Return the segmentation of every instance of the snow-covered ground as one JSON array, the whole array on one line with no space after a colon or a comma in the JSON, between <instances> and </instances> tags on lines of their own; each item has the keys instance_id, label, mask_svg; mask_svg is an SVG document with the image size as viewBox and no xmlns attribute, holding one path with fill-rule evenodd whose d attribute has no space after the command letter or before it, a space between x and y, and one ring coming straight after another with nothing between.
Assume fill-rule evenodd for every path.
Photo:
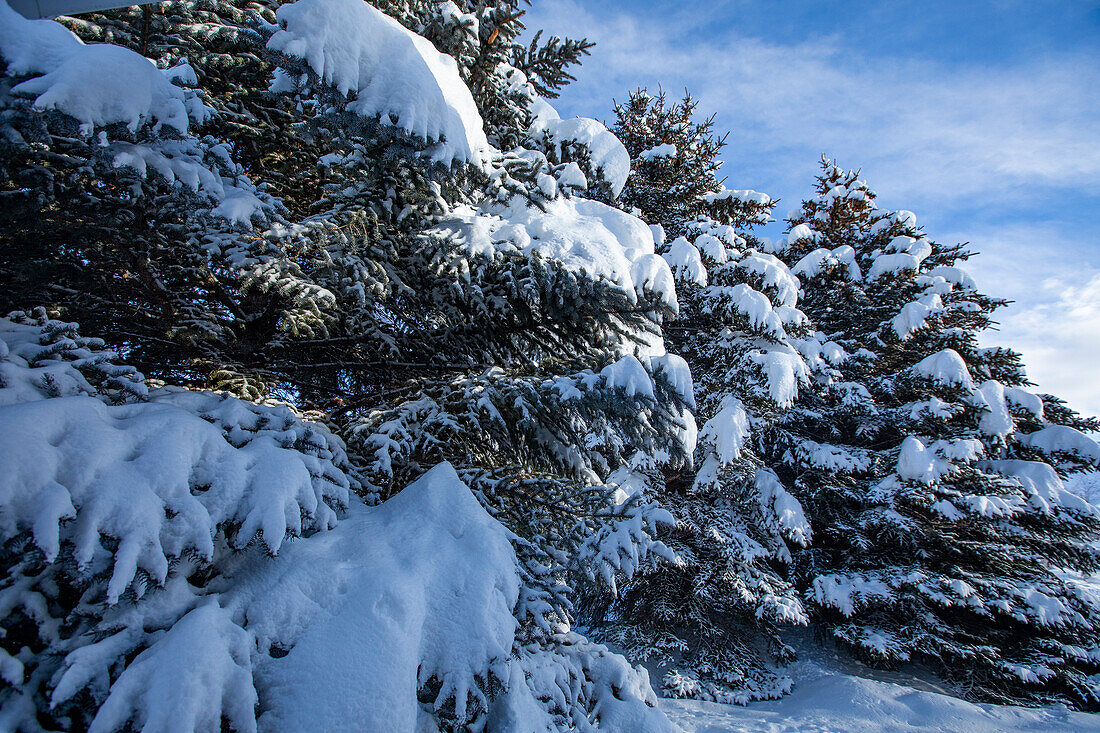
<instances>
[{"instance_id":1,"label":"snow-covered ground","mask_svg":"<svg viewBox=\"0 0 1100 733\"><path fill-rule=\"evenodd\" d=\"M797 682L792 694L780 700L754 703L744 707L691 700L661 699L661 706L668 716L687 733L765 732L771 733L875 733L882 731L905 731L909 733L998 733L1008 731L1041 731L1045 733L1100 731L1100 715L1070 711L1062 705L1038 709L972 703L950 696L895 683L880 681L834 671L813 660L796 664L790 671Z\"/></svg>"}]
</instances>

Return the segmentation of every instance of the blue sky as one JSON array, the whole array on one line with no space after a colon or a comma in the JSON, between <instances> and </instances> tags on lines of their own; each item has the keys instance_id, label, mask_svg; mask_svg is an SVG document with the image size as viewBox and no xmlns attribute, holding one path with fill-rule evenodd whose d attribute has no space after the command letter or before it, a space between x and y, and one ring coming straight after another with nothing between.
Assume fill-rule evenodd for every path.
<instances>
[{"instance_id":1,"label":"blue sky","mask_svg":"<svg viewBox=\"0 0 1100 733\"><path fill-rule=\"evenodd\" d=\"M1100 2L844 2L716 0L647 1L535 0L527 24L554 34L594 39L598 44L555 105L562 114L610 119L611 98L623 99L631 88L661 86L674 96L690 88L704 113L715 113L718 129L730 132L723 171L729 187L758 189L782 200L776 212L781 218L809 193L818 158L824 152L846 167L860 167L883 207L913 210L929 235L941 242L969 242L980 254L967 265L985 291L1016 302L1000 313L1001 331L987 335L985 343L1007 345L1022 351L1031 379L1088 414L1100 414Z\"/></svg>"}]
</instances>

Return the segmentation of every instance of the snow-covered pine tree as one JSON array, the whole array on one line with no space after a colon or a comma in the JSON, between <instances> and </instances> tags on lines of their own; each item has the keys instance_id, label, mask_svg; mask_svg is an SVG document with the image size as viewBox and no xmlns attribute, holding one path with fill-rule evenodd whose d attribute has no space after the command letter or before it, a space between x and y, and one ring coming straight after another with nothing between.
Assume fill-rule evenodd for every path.
<instances>
[{"instance_id":1,"label":"snow-covered pine tree","mask_svg":"<svg viewBox=\"0 0 1100 733\"><path fill-rule=\"evenodd\" d=\"M677 308L673 279L644 222L581 194L613 195L623 186L630 160L616 138L592 119L561 120L537 93L563 83L585 44L556 42L521 54L513 30L496 32L488 15L484 44L508 41L515 64L495 60L478 99L462 79L475 77L409 28L468 27L472 6L430 3L388 7L406 26L359 0L303 0L278 6L175 4L158 37L146 41L166 71L117 46L84 45L55 25L5 16L0 38L7 121L17 123L4 159L7 190L30 201L5 235L43 255L9 262L23 282L11 301L48 300L68 316L97 322L108 341L167 382L208 380L254 400L267 393L310 407L348 441L345 473L364 478L363 494L370 502L441 484L460 503L459 479L413 480L448 459L490 513L508 526L477 537L508 537L515 547L485 553L483 596L508 603L508 618L483 617L472 645L462 645L451 606L430 606L431 658L415 659L411 691L443 727L499 726L521 711L537 729L615 727L626 714L645 729L663 730L647 679L610 653L569 631L569 578L581 574L613 582L667 551L651 537L666 515L644 496L624 497L602 482L633 453L665 451L673 464L690 452L689 382L682 362L657 348L660 323ZM245 702L249 655L255 675L297 642L249 626L251 561L216 544L213 576L182 574L187 544L162 548L167 571L154 554L136 591L103 560L87 582L115 590L88 595L77 637L40 636L23 656L50 663L4 706L23 726L57 699L56 727L79 728L99 714L104 726L141 725L154 713L203 730L223 719L241 731L255 725L250 708L223 708L199 686L158 706L142 693L210 623L227 648L195 647L216 656ZM310 562L337 585L359 586L332 553L388 557L384 542L369 552L359 540L311 540L284 549L305 560L287 592L307 594ZM127 104L134 97L109 73L120 66L146 74L158 96L191 115L169 130L155 104L132 107L124 119L106 118L103 92ZM257 426L249 402L227 402L225 421L184 392L186 407L224 428L222 440L235 448ZM66 188L36 179L28 155L51 159L70 145L84 156L59 159ZM477 110L505 89L523 114L486 126ZM32 620L27 635L70 623L71 592L61 606ZM463 536L449 521L482 522L465 509L449 520L442 506L422 530ZM90 38L107 38L124 12L73 25ZM247 542L255 535L213 516L204 533ZM200 478L159 488L221 497L204 488L205 457L192 468ZM108 527L81 546L124 549L122 530ZM229 48L244 52L241 74L218 71L217 62ZM58 693L58 661L49 648L81 668ZM149 219L133 243L115 220L139 216ZM98 76L68 86L69 61L76 59ZM286 709L276 697L259 701L259 712L280 720ZM286 514L289 527L297 515L331 516L317 502ZM268 125L283 125L287 152L263 136ZM8 540L32 547L28 525L16 523ZM207 603L214 592L227 615L175 603ZM51 256L76 267L67 281L48 266ZM63 232L57 213L71 205L79 224ZM86 653L62 641L74 638L106 644ZM187 54L212 64L199 73L179 60ZM68 568L45 559L46 584ZM286 620L290 629L308 630L310 613ZM209 82L194 94L167 82L194 83ZM263 545L273 552L282 541L263 531ZM62 550L72 524L61 512ZM103 456L105 476L114 476L112 452ZM266 523L285 509L261 506ZM390 589L403 604L417 597ZM316 468L309 445L301 461ZM350 512L367 512L352 496ZM157 247L138 241L145 230Z\"/></svg>"},{"instance_id":2,"label":"snow-covered pine tree","mask_svg":"<svg viewBox=\"0 0 1100 733\"><path fill-rule=\"evenodd\" d=\"M718 155L725 144L726 134L720 137L714 133L714 117L696 120L697 103L687 92L682 100L670 104L664 91L653 94L644 89L631 91L625 104L616 103L614 131L632 155L632 179L621 195L623 206L639 209L648 222L662 225L670 241L686 233L686 224L705 214L713 214L716 220L733 219L740 213L736 207L726 212L710 212L710 205L721 186L717 173L721 165Z\"/></svg>"},{"instance_id":3,"label":"snow-covered pine tree","mask_svg":"<svg viewBox=\"0 0 1100 733\"><path fill-rule=\"evenodd\" d=\"M1032 394L1019 355L1007 349L979 347L978 337L1004 302L982 294L958 263L970 255L960 246L944 246L925 237L911 212L878 209L874 193L858 175L823 159L815 196L791 217L789 234L774 249L801 281L804 311L845 353L837 379L800 393L798 402L759 446L781 479L801 501L814 528L813 546L795 554L795 574L815 617L834 639L869 663L889 666L912 661L930 666L968 697L1003 702L1062 702L1094 710L1100 702L1092 676L1100 662L1100 606L1080 585L1081 574L1097 569L1098 511L1062 486L1067 474L1099 465L1100 447L1085 432L1097 429L1097 421L1082 419L1054 398Z\"/></svg>"},{"instance_id":4,"label":"snow-covered pine tree","mask_svg":"<svg viewBox=\"0 0 1100 733\"><path fill-rule=\"evenodd\" d=\"M773 201L763 193L725 189L716 174L724 140L713 133L713 119L695 120L696 104L690 97L670 105L663 94L650 95L643 90L631 94L628 103L616 106L616 133L623 139L635 162L621 200L637 207L654 228L677 235L660 248L676 277L680 310L676 322L665 327L667 348L687 359L694 379L700 434L693 465L679 469L650 462L648 479L661 485L661 500L678 522L664 539L680 558L621 586L617 596L599 596L592 608L605 633L637 657L665 670L665 689L672 695L738 702L777 697L789 690L790 680L774 669L774 660L787 661L792 654L779 637L778 626L807 622L799 595L785 577L791 546L805 546L812 534L799 505L753 448L754 434L767 431L813 377L830 366L822 354L839 355L839 347L819 341L798 306L798 284L781 261L761 250L761 242L748 232L753 225L768 221Z\"/></svg>"}]
</instances>

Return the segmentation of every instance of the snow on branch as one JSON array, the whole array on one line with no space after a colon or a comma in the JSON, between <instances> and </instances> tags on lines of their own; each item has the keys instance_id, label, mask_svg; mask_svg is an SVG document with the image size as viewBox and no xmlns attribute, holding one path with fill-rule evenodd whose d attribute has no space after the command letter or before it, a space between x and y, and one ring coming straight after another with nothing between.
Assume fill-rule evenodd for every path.
<instances>
[{"instance_id":1,"label":"snow on branch","mask_svg":"<svg viewBox=\"0 0 1100 733\"><path fill-rule=\"evenodd\" d=\"M168 576L170 559L191 551L209 560L214 555L214 540L219 531L230 531L241 546L258 535L271 553L276 553L287 536L332 527L336 518L333 508L348 503L350 483L341 466L347 467L342 445L324 428L303 423L287 409L259 406L221 395L163 388L148 395L147 401L111 406L103 401L78 369L79 361L28 362L26 330L0 318L0 367L7 385L0 393L17 390L17 395L0 397L0 463L9 468L0 475L0 540L7 541L21 532L29 532L49 563L70 543L79 568L87 567L106 546L113 547L113 567L107 591L107 603L115 604L141 571L160 584ZM26 385L46 382L59 387L45 400Z\"/></svg>"},{"instance_id":2,"label":"snow on branch","mask_svg":"<svg viewBox=\"0 0 1100 733\"><path fill-rule=\"evenodd\" d=\"M176 85L148 59L128 49L108 44L86 45L67 29L51 20L28 20L10 8L4 0L0 0L0 55L9 63L7 74L33 76L12 88L15 94L35 97L34 107L38 110L56 110L78 119L86 135L98 126L122 122L132 131L149 122L173 128L181 134L188 130L188 108L184 90Z\"/></svg>"},{"instance_id":3,"label":"snow on branch","mask_svg":"<svg viewBox=\"0 0 1100 733\"><path fill-rule=\"evenodd\" d=\"M367 117L380 117L383 123L391 122L408 133L434 143L430 151L432 159L448 164L457 160L483 166L490 151L478 110L453 58L438 51L430 41L410 31L373 6L361 0L301 0L281 6L276 13L281 28L269 39L267 48L304 61L317 76L344 95L354 95L348 109Z\"/></svg>"}]
</instances>

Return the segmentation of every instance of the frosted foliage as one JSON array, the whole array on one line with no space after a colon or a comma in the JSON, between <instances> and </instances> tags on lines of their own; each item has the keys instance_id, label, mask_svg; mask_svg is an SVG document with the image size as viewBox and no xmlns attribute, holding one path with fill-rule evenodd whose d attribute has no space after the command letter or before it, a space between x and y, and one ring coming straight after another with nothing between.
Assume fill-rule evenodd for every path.
<instances>
[{"instance_id":1,"label":"frosted foliage","mask_svg":"<svg viewBox=\"0 0 1100 733\"><path fill-rule=\"evenodd\" d=\"M194 90L185 90L172 82L191 83L195 80L194 70L184 63L163 72L149 60L128 49L110 44L85 44L64 27L51 20L26 20L0 0L0 56L7 62L6 75L33 76L11 88L16 95L33 97L36 111L62 113L80 124L81 133L87 136L99 129L98 154L116 168L129 169L144 177L158 177L171 186L197 191L213 200L213 207L205 212L239 225L249 225L254 219L266 221L278 206L271 197L258 191L233 160L229 144L187 134L190 120L201 123L208 119L211 110L203 104ZM124 124L132 133L141 130L137 143L108 138L105 126Z\"/></svg>"},{"instance_id":2,"label":"frosted foliage","mask_svg":"<svg viewBox=\"0 0 1100 733\"><path fill-rule=\"evenodd\" d=\"M810 375L809 369L800 355L792 350L775 349L767 352L758 352L751 355L752 360L759 364L767 377L769 397L779 407L790 407L797 397L800 385L806 383Z\"/></svg>"},{"instance_id":3,"label":"frosted foliage","mask_svg":"<svg viewBox=\"0 0 1100 733\"><path fill-rule=\"evenodd\" d=\"M589 733L599 729L613 731L636 731L640 733L676 733L676 729L657 706L658 700L651 686L647 670L641 666L631 667L624 658L571 632L555 634L555 645L547 649L522 649L512 673L508 688L492 710L488 729L521 733L566 729ZM547 714L547 707L560 722L556 726Z\"/></svg>"},{"instance_id":4,"label":"frosted foliage","mask_svg":"<svg viewBox=\"0 0 1100 733\"><path fill-rule=\"evenodd\" d=\"M963 269L955 266L937 266L927 271L926 276L933 278L942 278L947 282L964 290L972 290L976 289L976 284L972 277Z\"/></svg>"},{"instance_id":5,"label":"frosted foliage","mask_svg":"<svg viewBox=\"0 0 1100 733\"><path fill-rule=\"evenodd\" d=\"M188 117L184 91L171 83L168 77L149 60L130 50L107 44L86 45L68 30L50 20L27 20L0 0L0 54L9 64L7 74L34 75L11 90L17 94L35 97L35 109L60 111L79 121L85 133L90 133L94 127L123 122L132 131L147 123L170 126L181 133L188 131Z\"/></svg>"},{"instance_id":6,"label":"frosted foliage","mask_svg":"<svg viewBox=\"0 0 1100 733\"><path fill-rule=\"evenodd\" d=\"M811 527L800 502L788 492L774 472L766 468L756 470L755 479L759 500L763 509L771 514L783 535L788 539L804 547L809 545L812 535Z\"/></svg>"},{"instance_id":7,"label":"frosted foliage","mask_svg":"<svg viewBox=\"0 0 1100 733\"><path fill-rule=\"evenodd\" d=\"M925 237L917 238L906 236L900 236L895 238L887 245L887 249L891 252L908 254L913 256L919 262L923 262L926 258L932 254L932 245Z\"/></svg>"},{"instance_id":8,"label":"frosted foliage","mask_svg":"<svg viewBox=\"0 0 1100 733\"><path fill-rule=\"evenodd\" d=\"M104 403L79 370L81 359L31 366L26 358L36 347L32 333L47 334L50 328L69 325L56 322L36 326L0 319L0 367L6 380L0 392L0 461L9 469L0 474L0 538L6 540L28 530L48 561L56 559L63 545L72 544L78 566L86 566L109 539L116 549L107 600L113 604L142 570L159 583L167 578L169 560L191 550L208 559L214 555L214 537L220 529L236 528L237 543L245 544L258 534L271 552L277 552L285 537L310 529L328 529L335 521L334 508L348 501L349 482L340 465L347 465L341 444L322 427L301 422L285 408L262 407L221 395L162 389L148 394L147 401L112 406ZM53 389L48 398L28 387L48 381ZM52 346L69 347L62 339Z\"/></svg>"},{"instance_id":9,"label":"frosted foliage","mask_svg":"<svg viewBox=\"0 0 1100 733\"><path fill-rule=\"evenodd\" d=\"M593 730L593 723L579 712L590 706L601 728L613 729L618 716L638 716L631 730L669 731L644 671L631 669L624 660L574 634L557 635L565 645L546 649L522 649L514 655L516 626L512 611L520 590L516 559L505 528L488 516L448 463L439 465L378 508L366 508L356 502L335 531L289 545L278 560L266 560L249 573L225 605L244 615L261 651L274 647L291 650L285 657L265 660L256 670L257 683L272 703L259 719L264 730L420 730L425 723L416 693L432 677L440 689L430 706L454 705L461 720L470 704L487 711L491 728L538 731L559 729L554 720L563 715L577 730ZM491 701L475 680L486 680L490 672L505 688Z\"/></svg>"},{"instance_id":10,"label":"frosted foliage","mask_svg":"<svg viewBox=\"0 0 1100 733\"><path fill-rule=\"evenodd\" d=\"M211 393L162 388L113 406L98 387L116 378L141 379L124 368L90 358L70 325L19 317L0 324L5 386L0 389L0 461L8 468L0 479L0 539L11 543L30 534L46 562L34 558L0 588L0 606L7 622L14 609L25 608L54 652L34 658L37 676L25 681L24 659L0 655L0 674L13 688L0 689L0 716L16 727L35 730L32 697L41 687L52 707L76 705L84 693L95 703L92 732L134 729L173 733L229 727L235 730L417 730L432 724L420 698L431 690L426 709L472 722L502 711L489 696L491 677L506 687L498 696L557 728L565 718L582 731L628 719L633 730L669 731L644 674L615 656L574 636L571 651L515 654L520 574L509 531L488 515L450 465L440 464L383 505L370 508L352 494L342 445L323 427L304 423L284 407L258 405ZM642 562L637 544L670 516L651 507L611 521L594 549L622 568ZM70 554L92 583L78 614L90 623L70 633L46 606ZM53 382L76 394L45 394L37 388L42 368L52 370ZM543 655L542 678L523 678L534 653ZM681 381L674 357L658 365ZM190 574L203 566L210 579L195 586ZM635 360L623 373L646 370ZM646 552L668 553L652 541ZM347 507L339 523L334 507Z\"/></svg>"},{"instance_id":11,"label":"frosted foliage","mask_svg":"<svg viewBox=\"0 0 1100 733\"><path fill-rule=\"evenodd\" d=\"M606 279L618 285L632 298L650 291L661 301L675 307L676 301L674 279L667 263L654 253L653 235L648 226L636 217L598 202L579 198L559 198L546 202L543 209L533 206L524 197L515 197L502 204L488 204L481 210L461 205L431 231L435 234L453 239L475 253L519 251L557 261L569 269L588 273L592 277Z\"/></svg>"},{"instance_id":12,"label":"frosted foliage","mask_svg":"<svg viewBox=\"0 0 1100 733\"><path fill-rule=\"evenodd\" d=\"M248 226L254 219L266 222L277 206L270 197L259 194L256 187L241 173L241 169L230 161L228 145L220 144L208 150L230 166L225 171L233 176L225 176L207 164L204 154L192 137L181 140L160 140L154 145L111 142L108 149L113 166L117 168L129 168L144 178L154 174L166 182L210 195L216 202L210 213L227 221Z\"/></svg>"},{"instance_id":13,"label":"frosted foliage","mask_svg":"<svg viewBox=\"0 0 1100 733\"><path fill-rule=\"evenodd\" d=\"M17 312L0 319L0 406L32 401L54 397L97 394L97 388L102 389L115 401L146 397L148 392L142 377L134 368L115 364L116 353L104 349L102 340L78 336L75 324L49 320L41 310L32 315Z\"/></svg>"},{"instance_id":14,"label":"frosted foliage","mask_svg":"<svg viewBox=\"0 0 1100 733\"><path fill-rule=\"evenodd\" d=\"M675 556L662 542L652 539L658 532L658 524L674 526L677 520L665 509L643 507L639 511L629 510L615 521L606 523L595 533L587 538L579 554L579 564L589 576L595 578L597 573L609 588L616 589L616 573L630 580L640 569L652 565L657 556L671 562L677 561Z\"/></svg>"},{"instance_id":15,"label":"frosted foliage","mask_svg":"<svg viewBox=\"0 0 1100 733\"><path fill-rule=\"evenodd\" d=\"M751 432L748 416L741 401L732 395L727 395L723 400L718 410L713 417L704 424L700 434L701 443L710 451L722 466L728 465L740 458L742 451Z\"/></svg>"},{"instance_id":16,"label":"frosted foliage","mask_svg":"<svg viewBox=\"0 0 1100 733\"><path fill-rule=\"evenodd\" d=\"M893 595L893 590L885 583L878 579L853 574L848 576L836 575L820 576L814 579L812 591L814 599L821 605L834 608L847 617L851 617L862 605L875 600L889 600Z\"/></svg>"},{"instance_id":17,"label":"frosted foliage","mask_svg":"<svg viewBox=\"0 0 1100 733\"><path fill-rule=\"evenodd\" d=\"M406 132L436 144L430 150L432 158L446 163L457 160L483 166L490 150L473 97L459 75L457 64L450 56L440 53L428 40L404 28L401 24L363 0L299 0L279 7L277 13L280 29L268 40L268 48L305 61L313 72L344 95L354 94L349 110L368 117L381 116L383 124L391 120Z\"/></svg>"},{"instance_id":18,"label":"frosted foliage","mask_svg":"<svg viewBox=\"0 0 1100 733\"><path fill-rule=\"evenodd\" d=\"M726 262L729 257L726 243L718 237L708 233L702 233L696 237L694 244L695 248L702 254L719 264Z\"/></svg>"},{"instance_id":19,"label":"frosted foliage","mask_svg":"<svg viewBox=\"0 0 1100 733\"><path fill-rule=\"evenodd\" d=\"M1085 515L1100 516L1100 511L1086 500L1069 490L1051 466L1042 462L1011 459L980 461L978 466L982 469L1016 479L1025 490L1030 506L1045 514L1049 514L1056 509L1068 510Z\"/></svg>"},{"instance_id":20,"label":"frosted foliage","mask_svg":"<svg viewBox=\"0 0 1100 733\"><path fill-rule=\"evenodd\" d=\"M871 460L866 451L855 448L850 448L827 444L819 443L809 440L804 440L795 448L801 460L812 467L832 473L851 474L866 472L871 467Z\"/></svg>"}]
</instances>

